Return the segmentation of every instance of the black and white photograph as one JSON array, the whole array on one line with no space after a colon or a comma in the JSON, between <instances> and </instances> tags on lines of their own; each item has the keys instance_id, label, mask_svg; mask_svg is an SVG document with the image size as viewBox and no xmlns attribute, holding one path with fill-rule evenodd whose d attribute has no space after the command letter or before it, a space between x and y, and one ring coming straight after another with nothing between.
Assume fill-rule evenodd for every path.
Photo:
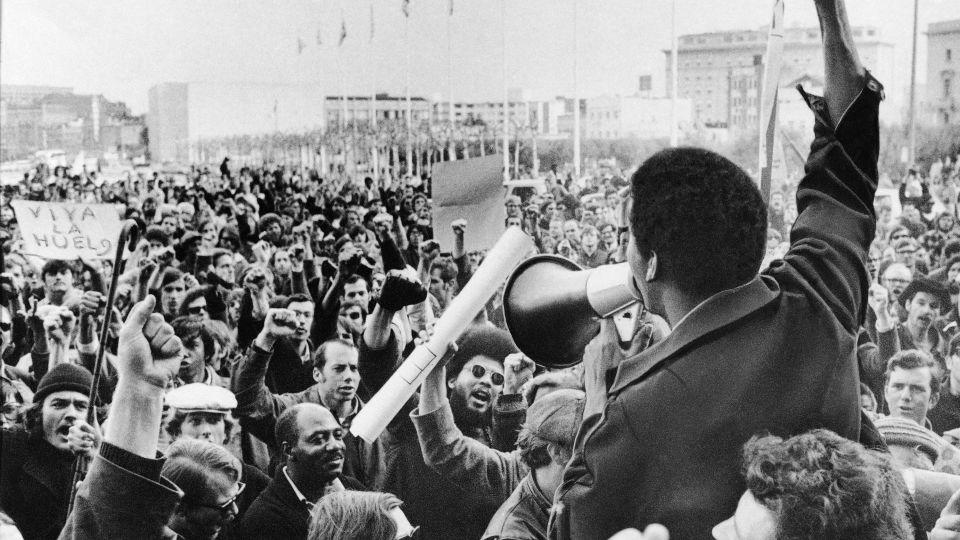
<instances>
[{"instance_id":1,"label":"black and white photograph","mask_svg":"<svg viewBox=\"0 0 960 540\"><path fill-rule=\"evenodd\" d=\"M0 540L960 540L960 1L945 0L0 0Z\"/></svg>"}]
</instances>

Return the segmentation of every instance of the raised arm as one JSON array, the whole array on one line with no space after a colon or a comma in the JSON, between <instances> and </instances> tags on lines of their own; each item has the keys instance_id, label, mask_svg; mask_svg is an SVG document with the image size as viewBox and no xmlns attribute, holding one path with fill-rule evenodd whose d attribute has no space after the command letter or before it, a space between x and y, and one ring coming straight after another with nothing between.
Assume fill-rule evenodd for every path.
<instances>
[{"instance_id":1,"label":"raised arm","mask_svg":"<svg viewBox=\"0 0 960 540\"><path fill-rule=\"evenodd\" d=\"M843 326L853 333L864 318L870 280L865 264L866 254L875 235L876 219L873 203L878 180L879 128L878 116L879 102L883 99L882 86L859 64L842 0L815 0L823 34L825 74L825 96L821 98L800 91L815 116L815 137L797 193L798 216L791 233L791 249L784 258L786 265L771 265L771 271L785 289L812 294L826 304Z\"/></svg>"},{"instance_id":2,"label":"raised arm","mask_svg":"<svg viewBox=\"0 0 960 540\"><path fill-rule=\"evenodd\" d=\"M166 384L177 374L182 354L182 343L160 314L154 313L155 299L151 296L135 305L121 329L116 364L119 379L108 421L104 427L103 444L78 492L74 509L59 538L160 538L181 496L179 488L159 475L164 460L156 458Z\"/></svg>"},{"instance_id":3,"label":"raised arm","mask_svg":"<svg viewBox=\"0 0 960 540\"><path fill-rule=\"evenodd\" d=\"M527 471L527 467L520 462L518 452L505 453L488 447L480 442L465 436L455 425L451 408L446 395L445 375L446 371L443 365L438 365L426 378L422 384L418 409L410 415L416 429L424 462L441 476L457 484L468 485L477 493L482 493L488 500L501 502L508 497Z\"/></svg>"},{"instance_id":4,"label":"raised arm","mask_svg":"<svg viewBox=\"0 0 960 540\"><path fill-rule=\"evenodd\" d=\"M859 59L847 17L844 0L815 0L823 40L825 73L824 97L826 101L830 116L836 126L842 120L844 113L860 93L863 81L864 69Z\"/></svg>"},{"instance_id":5,"label":"raised arm","mask_svg":"<svg viewBox=\"0 0 960 540\"><path fill-rule=\"evenodd\" d=\"M247 356L240 364L234 373L231 385L238 402L236 413L244 422L244 427L250 430L253 434L269 443L273 440L273 430L276 419L286 407L288 401L270 392L265 383L265 377L276 342L283 337L292 335L296 327L296 316L291 310L271 308L268 312L264 321L263 328L250 347Z\"/></svg>"}]
</instances>

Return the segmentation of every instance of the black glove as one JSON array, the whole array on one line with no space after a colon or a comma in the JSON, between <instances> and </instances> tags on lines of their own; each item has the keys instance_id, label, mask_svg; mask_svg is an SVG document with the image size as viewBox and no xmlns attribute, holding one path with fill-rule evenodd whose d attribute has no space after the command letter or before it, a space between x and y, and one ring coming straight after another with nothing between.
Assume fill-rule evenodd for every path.
<instances>
[{"instance_id":1,"label":"black glove","mask_svg":"<svg viewBox=\"0 0 960 540\"><path fill-rule=\"evenodd\" d=\"M427 291L425 287L417 280L404 275L400 270L391 270L386 275L379 299L380 306L384 309L390 311L398 311L404 306L416 304L426 299Z\"/></svg>"}]
</instances>

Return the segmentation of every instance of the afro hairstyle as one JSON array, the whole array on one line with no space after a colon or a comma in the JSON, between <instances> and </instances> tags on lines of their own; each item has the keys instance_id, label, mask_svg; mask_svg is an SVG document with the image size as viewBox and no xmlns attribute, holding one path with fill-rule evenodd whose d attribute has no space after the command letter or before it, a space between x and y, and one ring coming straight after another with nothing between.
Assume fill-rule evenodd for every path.
<instances>
[{"instance_id":1,"label":"afro hairstyle","mask_svg":"<svg viewBox=\"0 0 960 540\"><path fill-rule=\"evenodd\" d=\"M633 205L631 215L632 232L638 252L645 257L656 252L662 274L684 292L704 297L744 284L757 275L764 255L767 229L766 206L755 183L745 171L726 158L708 150L688 147L661 150L645 161L632 176Z\"/></svg>"},{"instance_id":2,"label":"afro hairstyle","mask_svg":"<svg viewBox=\"0 0 960 540\"><path fill-rule=\"evenodd\" d=\"M507 331L495 327L484 325L476 325L469 328L460 338L457 342L458 350L450 361L447 367L447 379L455 379L459 374L468 361L478 356L484 356L502 363L507 355L519 352L510 335Z\"/></svg>"}]
</instances>

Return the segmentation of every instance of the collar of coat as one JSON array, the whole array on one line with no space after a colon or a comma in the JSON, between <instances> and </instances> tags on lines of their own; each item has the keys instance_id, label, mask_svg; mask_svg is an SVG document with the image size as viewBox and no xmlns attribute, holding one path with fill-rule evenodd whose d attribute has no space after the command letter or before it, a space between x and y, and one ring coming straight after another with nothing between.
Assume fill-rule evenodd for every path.
<instances>
[{"instance_id":1,"label":"collar of coat","mask_svg":"<svg viewBox=\"0 0 960 540\"><path fill-rule=\"evenodd\" d=\"M639 380L656 367L684 349L688 348L704 337L710 335L773 302L780 294L779 285L771 278L761 275L738 287L720 292L712 296L686 315L672 330L667 337L636 355L621 362L609 394L616 393Z\"/></svg>"}]
</instances>

